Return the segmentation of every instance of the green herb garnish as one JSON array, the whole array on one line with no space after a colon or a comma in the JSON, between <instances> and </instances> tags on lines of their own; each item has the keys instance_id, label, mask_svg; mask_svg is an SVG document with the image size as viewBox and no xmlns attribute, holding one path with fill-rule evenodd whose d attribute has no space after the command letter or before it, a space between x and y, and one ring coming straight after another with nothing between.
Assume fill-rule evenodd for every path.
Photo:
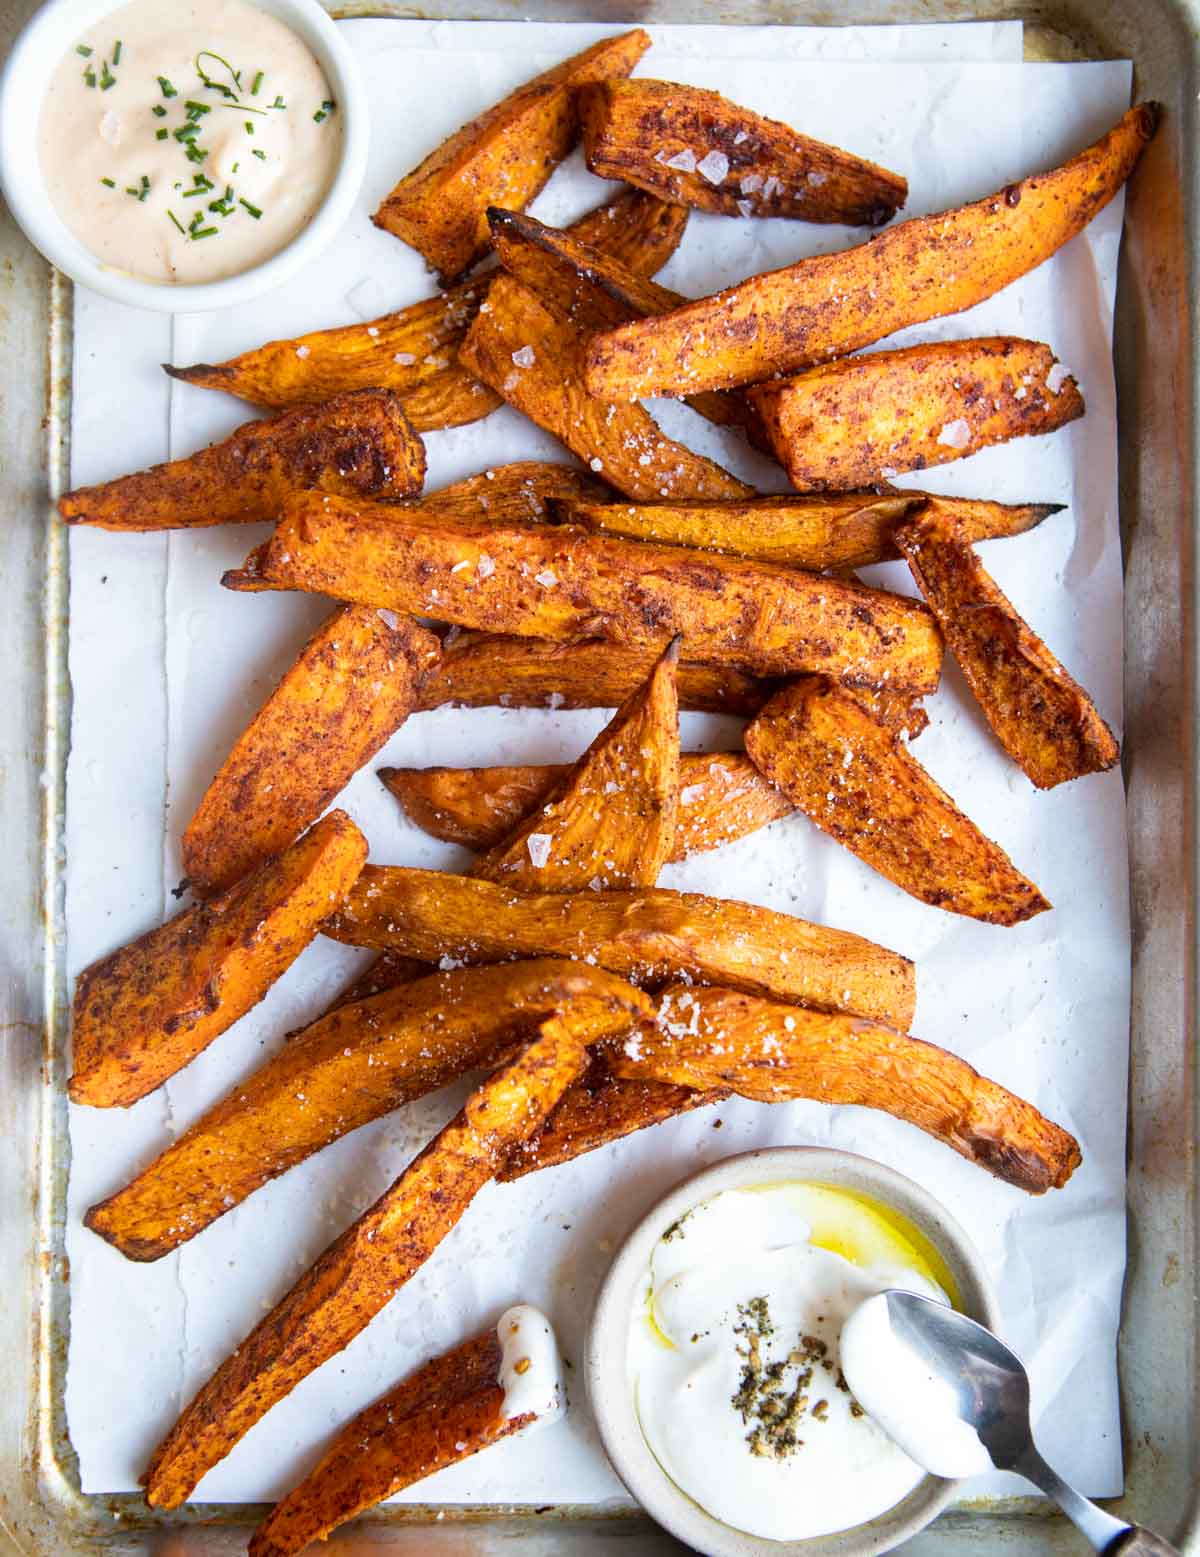
<instances>
[{"instance_id":1,"label":"green herb garnish","mask_svg":"<svg viewBox=\"0 0 1200 1557\"><path fill-rule=\"evenodd\" d=\"M196 55L194 63L198 74L205 87L219 91L223 97L237 101L237 94L241 89L240 73L234 68L228 60L212 51L202 50ZM228 71L237 91L214 79L207 74L200 61L206 57L211 58Z\"/></svg>"},{"instance_id":2,"label":"green herb garnish","mask_svg":"<svg viewBox=\"0 0 1200 1557\"><path fill-rule=\"evenodd\" d=\"M215 184L203 174L195 174L194 179L194 184L191 189L183 191L183 198L190 198L206 194L215 188Z\"/></svg>"},{"instance_id":3,"label":"green herb garnish","mask_svg":"<svg viewBox=\"0 0 1200 1557\"><path fill-rule=\"evenodd\" d=\"M194 231L189 235L195 240L203 239L217 234L219 229L214 226L210 226Z\"/></svg>"},{"instance_id":4,"label":"green herb garnish","mask_svg":"<svg viewBox=\"0 0 1200 1557\"><path fill-rule=\"evenodd\" d=\"M136 199L141 203L145 201L149 195L151 186L148 176L142 174L139 186L126 188L125 192Z\"/></svg>"},{"instance_id":5,"label":"green herb garnish","mask_svg":"<svg viewBox=\"0 0 1200 1557\"><path fill-rule=\"evenodd\" d=\"M100 180L101 184L111 189L116 187L114 179L105 177Z\"/></svg>"},{"instance_id":6,"label":"green herb garnish","mask_svg":"<svg viewBox=\"0 0 1200 1557\"><path fill-rule=\"evenodd\" d=\"M262 149L254 148L251 154L260 160L265 161L267 160L267 154Z\"/></svg>"},{"instance_id":7,"label":"green herb garnish","mask_svg":"<svg viewBox=\"0 0 1200 1557\"><path fill-rule=\"evenodd\" d=\"M90 88L95 88L97 84L97 80L96 73L91 70L86 70L83 74L83 79L86 85Z\"/></svg>"},{"instance_id":8,"label":"green herb garnish","mask_svg":"<svg viewBox=\"0 0 1200 1557\"><path fill-rule=\"evenodd\" d=\"M177 90L171 82L163 76L157 76L157 80L164 98L169 99L176 97L178 94Z\"/></svg>"},{"instance_id":9,"label":"green herb garnish","mask_svg":"<svg viewBox=\"0 0 1200 1557\"><path fill-rule=\"evenodd\" d=\"M281 95L277 94L275 100L268 106L272 109L286 109L286 104Z\"/></svg>"},{"instance_id":10,"label":"green herb garnish","mask_svg":"<svg viewBox=\"0 0 1200 1557\"><path fill-rule=\"evenodd\" d=\"M251 95L257 95L263 82L264 74L261 70L256 73L251 89Z\"/></svg>"},{"instance_id":11,"label":"green herb garnish","mask_svg":"<svg viewBox=\"0 0 1200 1557\"><path fill-rule=\"evenodd\" d=\"M165 128L161 128L156 131L156 141L162 141L169 138L169 131Z\"/></svg>"},{"instance_id":12,"label":"green herb garnish","mask_svg":"<svg viewBox=\"0 0 1200 1557\"><path fill-rule=\"evenodd\" d=\"M179 143L193 143L200 133L198 126L193 123L187 123L170 132Z\"/></svg>"},{"instance_id":13,"label":"green herb garnish","mask_svg":"<svg viewBox=\"0 0 1200 1557\"><path fill-rule=\"evenodd\" d=\"M322 102L320 109L314 113L313 118L314 122L319 123L323 122L328 116L336 110L336 102L332 100L327 100Z\"/></svg>"},{"instance_id":14,"label":"green herb garnish","mask_svg":"<svg viewBox=\"0 0 1200 1557\"><path fill-rule=\"evenodd\" d=\"M251 203L244 198L239 197L238 203L256 220L261 218L263 214L262 210Z\"/></svg>"},{"instance_id":15,"label":"green herb garnish","mask_svg":"<svg viewBox=\"0 0 1200 1557\"><path fill-rule=\"evenodd\" d=\"M185 100L185 107L187 119L192 122L211 112L211 105L200 103L193 100Z\"/></svg>"},{"instance_id":16,"label":"green herb garnish","mask_svg":"<svg viewBox=\"0 0 1200 1557\"><path fill-rule=\"evenodd\" d=\"M186 153L188 160L196 164L201 164L207 157L208 151L200 148L193 143L186 145Z\"/></svg>"},{"instance_id":17,"label":"green herb garnish","mask_svg":"<svg viewBox=\"0 0 1200 1557\"><path fill-rule=\"evenodd\" d=\"M91 57L94 51L90 46L80 44L76 46L75 52L83 58L87 58Z\"/></svg>"},{"instance_id":18,"label":"green herb garnish","mask_svg":"<svg viewBox=\"0 0 1200 1557\"><path fill-rule=\"evenodd\" d=\"M153 115L160 118L167 116L167 109L160 104L156 104L152 108Z\"/></svg>"},{"instance_id":19,"label":"green herb garnish","mask_svg":"<svg viewBox=\"0 0 1200 1557\"><path fill-rule=\"evenodd\" d=\"M174 213L168 207L167 214L180 233L186 236L186 230L179 221Z\"/></svg>"},{"instance_id":20,"label":"green herb garnish","mask_svg":"<svg viewBox=\"0 0 1200 1557\"><path fill-rule=\"evenodd\" d=\"M251 120L245 120L244 127L247 133L252 136L254 133L254 128Z\"/></svg>"},{"instance_id":21,"label":"green herb garnish","mask_svg":"<svg viewBox=\"0 0 1200 1557\"><path fill-rule=\"evenodd\" d=\"M118 65L120 61L122 52L122 40L117 40L113 48L112 63L114 67Z\"/></svg>"},{"instance_id":22,"label":"green herb garnish","mask_svg":"<svg viewBox=\"0 0 1200 1557\"><path fill-rule=\"evenodd\" d=\"M100 90L106 91L116 84L117 78L111 73L107 59L102 63L100 79Z\"/></svg>"}]
</instances>

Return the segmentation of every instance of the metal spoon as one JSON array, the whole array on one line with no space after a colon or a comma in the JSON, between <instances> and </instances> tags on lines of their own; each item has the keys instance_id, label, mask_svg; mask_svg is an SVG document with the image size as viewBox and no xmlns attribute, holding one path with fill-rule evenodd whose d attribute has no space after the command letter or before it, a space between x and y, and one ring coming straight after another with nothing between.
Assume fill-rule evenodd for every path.
<instances>
[{"instance_id":1,"label":"metal spoon","mask_svg":"<svg viewBox=\"0 0 1200 1557\"><path fill-rule=\"evenodd\" d=\"M855 1378L843 1354L843 1368L851 1391L867 1413L874 1416L872 1394L876 1395L882 1426L918 1464L924 1464L922 1449L941 1424L930 1420L931 1400L944 1400L948 1430L962 1422L974 1430L995 1467L1020 1474L1056 1501L1096 1551L1111 1557L1180 1557L1175 1548L1156 1534L1109 1515L1065 1483L1042 1458L1034 1444L1029 1414L1029 1379L1016 1354L985 1327L935 1300L893 1289L868 1300L849 1322L876 1305L885 1305L890 1340L872 1353L871 1376ZM880 1392L876 1376L887 1366L887 1348L895 1345L898 1369L918 1367L935 1383L939 1394L914 1393L907 1417L904 1410L905 1395ZM865 1315L884 1337L881 1314Z\"/></svg>"}]
</instances>

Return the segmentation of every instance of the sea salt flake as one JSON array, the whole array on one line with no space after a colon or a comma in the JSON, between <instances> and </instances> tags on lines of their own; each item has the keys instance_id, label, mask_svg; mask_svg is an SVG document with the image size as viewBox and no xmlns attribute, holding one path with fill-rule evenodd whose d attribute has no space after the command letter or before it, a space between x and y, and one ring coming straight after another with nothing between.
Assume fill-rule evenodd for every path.
<instances>
[{"instance_id":1,"label":"sea salt flake","mask_svg":"<svg viewBox=\"0 0 1200 1557\"><path fill-rule=\"evenodd\" d=\"M551 569L546 569L535 575L535 582L546 588L552 588L558 583L557 578Z\"/></svg>"},{"instance_id":2,"label":"sea salt flake","mask_svg":"<svg viewBox=\"0 0 1200 1557\"><path fill-rule=\"evenodd\" d=\"M1069 370L1060 362L1055 361L1051 366L1045 380L1046 387L1053 394L1058 395L1064 384L1071 376Z\"/></svg>"},{"instance_id":3,"label":"sea salt flake","mask_svg":"<svg viewBox=\"0 0 1200 1557\"><path fill-rule=\"evenodd\" d=\"M483 552L478 559L476 571L479 578L484 579L491 577L495 571L495 564L493 559L487 554Z\"/></svg>"},{"instance_id":4,"label":"sea salt flake","mask_svg":"<svg viewBox=\"0 0 1200 1557\"><path fill-rule=\"evenodd\" d=\"M389 609L381 608L376 611L378 616L388 628L394 631L398 628L398 618L397 614Z\"/></svg>"},{"instance_id":5,"label":"sea salt flake","mask_svg":"<svg viewBox=\"0 0 1200 1557\"><path fill-rule=\"evenodd\" d=\"M762 175L757 173L751 173L743 176L740 180L739 187L742 194L747 195L755 192L761 188L763 183Z\"/></svg>"},{"instance_id":6,"label":"sea salt flake","mask_svg":"<svg viewBox=\"0 0 1200 1557\"><path fill-rule=\"evenodd\" d=\"M553 840L552 835L545 833L533 833L527 837L527 849L531 862L535 868L542 868L547 864L550 854Z\"/></svg>"},{"instance_id":7,"label":"sea salt flake","mask_svg":"<svg viewBox=\"0 0 1200 1557\"><path fill-rule=\"evenodd\" d=\"M807 176L808 183L814 187L820 187L828 181L828 174L814 170L809 172Z\"/></svg>"},{"instance_id":8,"label":"sea salt flake","mask_svg":"<svg viewBox=\"0 0 1200 1557\"><path fill-rule=\"evenodd\" d=\"M589 463L593 472L600 472L603 468L603 461L598 457L593 457Z\"/></svg>"},{"instance_id":9,"label":"sea salt flake","mask_svg":"<svg viewBox=\"0 0 1200 1557\"><path fill-rule=\"evenodd\" d=\"M733 145L741 145L748 137L748 132L744 129L738 131L734 138Z\"/></svg>"},{"instance_id":10,"label":"sea salt flake","mask_svg":"<svg viewBox=\"0 0 1200 1557\"><path fill-rule=\"evenodd\" d=\"M965 419L959 418L946 423L942 428L937 439L938 444L961 450L967 447L970 442L971 432L969 425Z\"/></svg>"},{"instance_id":11,"label":"sea salt flake","mask_svg":"<svg viewBox=\"0 0 1200 1557\"><path fill-rule=\"evenodd\" d=\"M309 357L310 353L310 348L304 344L295 348L295 353L296 357L303 360Z\"/></svg>"},{"instance_id":12,"label":"sea salt flake","mask_svg":"<svg viewBox=\"0 0 1200 1557\"><path fill-rule=\"evenodd\" d=\"M697 160L694 153L691 149L686 148L665 161L665 166L674 170L691 173L697 170Z\"/></svg>"},{"instance_id":13,"label":"sea salt flake","mask_svg":"<svg viewBox=\"0 0 1200 1557\"><path fill-rule=\"evenodd\" d=\"M718 150L711 150L696 165L696 169L710 184L717 185L721 184L727 176L729 169L729 160L727 156Z\"/></svg>"},{"instance_id":14,"label":"sea salt flake","mask_svg":"<svg viewBox=\"0 0 1200 1557\"><path fill-rule=\"evenodd\" d=\"M534 350L530 345L526 345L511 353L512 362L523 369L534 365L536 358Z\"/></svg>"},{"instance_id":15,"label":"sea salt flake","mask_svg":"<svg viewBox=\"0 0 1200 1557\"><path fill-rule=\"evenodd\" d=\"M404 366L411 366L416 364L416 358L414 354L407 352L399 352L394 354L393 359L394 363Z\"/></svg>"},{"instance_id":16,"label":"sea salt flake","mask_svg":"<svg viewBox=\"0 0 1200 1557\"><path fill-rule=\"evenodd\" d=\"M753 202L747 199L738 199L736 203L739 211L743 218L751 218L754 214L754 206Z\"/></svg>"},{"instance_id":17,"label":"sea salt flake","mask_svg":"<svg viewBox=\"0 0 1200 1557\"><path fill-rule=\"evenodd\" d=\"M680 804L691 805L703 797L704 791L703 785L693 785L681 789L679 793Z\"/></svg>"},{"instance_id":18,"label":"sea salt flake","mask_svg":"<svg viewBox=\"0 0 1200 1557\"><path fill-rule=\"evenodd\" d=\"M778 191L783 188L781 180L771 174L766 180L763 186L762 193L764 198L769 199Z\"/></svg>"}]
</instances>

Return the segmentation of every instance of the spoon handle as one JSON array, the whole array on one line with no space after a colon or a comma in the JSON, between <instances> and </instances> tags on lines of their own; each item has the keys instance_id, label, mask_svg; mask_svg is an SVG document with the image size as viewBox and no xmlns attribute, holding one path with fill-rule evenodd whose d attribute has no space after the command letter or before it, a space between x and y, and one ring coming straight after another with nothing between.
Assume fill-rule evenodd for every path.
<instances>
[{"instance_id":1,"label":"spoon handle","mask_svg":"<svg viewBox=\"0 0 1200 1557\"><path fill-rule=\"evenodd\" d=\"M1086 1538L1096 1552L1111 1554L1122 1553L1126 1557L1137 1557L1138 1547L1123 1548L1120 1543L1137 1531L1128 1522L1114 1517L1080 1494L1060 1477L1044 1460L1030 1439L1023 1453L1008 1468L1017 1471L1055 1501ZM1147 1547L1146 1556L1155 1549Z\"/></svg>"},{"instance_id":2,"label":"spoon handle","mask_svg":"<svg viewBox=\"0 0 1200 1557\"><path fill-rule=\"evenodd\" d=\"M1181 1557L1176 1548L1164 1539L1150 1531L1138 1526L1132 1526L1105 1549L1105 1557Z\"/></svg>"}]
</instances>

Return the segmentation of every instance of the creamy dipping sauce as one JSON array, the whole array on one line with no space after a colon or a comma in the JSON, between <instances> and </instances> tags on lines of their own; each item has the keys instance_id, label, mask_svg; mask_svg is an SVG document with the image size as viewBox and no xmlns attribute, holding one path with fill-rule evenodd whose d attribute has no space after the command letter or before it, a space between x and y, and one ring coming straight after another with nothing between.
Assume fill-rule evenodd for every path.
<instances>
[{"instance_id":1,"label":"creamy dipping sauce","mask_svg":"<svg viewBox=\"0 0 1200 1557\"><path fill-rule=\"evenodd\" d=\"M545 1425L564 1415L566 1403L561 1358L554 1330L544 1313L532 1305L518 1304L508 1309L500 1318L496 1331L502 1354L498 1381L504 1393L502 1416L506 1419L532 1414L537 1418L529 1427Z\"/></svg>"},{"instance_id":2,"label":"creamy dipping sauce","mask_svg":"<svg viewBox=\"0 0 1200 1557\"><path fill-rule=\"evenodd\" d=\"M102 263L143 280L181 284L207 282L243 272L279 251L306 225L322 202L341 154L341 119L324 73L309 49L286 25L242 0L135 0L106 16L79 38L52 74L41 110L38 133L40 165L49 196L64 223Z\"/></svg>"},{"instance_id":3,"label":"creamy dipping sauce","mask_svg":"<svg viewBox=\"0 0 1200 1557\"><path fill-rule=\"evenodd\" d=\"M843 1325L860 1304L878 1292L898 1286L949 1302L950 1278L935 1251L897 1214L873 1200L833 1186L796 1182L722 1193L692 1210L656 1244L629 1336L629 1381L643 1434L656 1459L678 1487L715 1518L747 1534L789 1541L843 1530L869 1520L899 1503L926 1474L858 1405L841 1374L839 1346Z\"/></svg>"}]
</instances>

